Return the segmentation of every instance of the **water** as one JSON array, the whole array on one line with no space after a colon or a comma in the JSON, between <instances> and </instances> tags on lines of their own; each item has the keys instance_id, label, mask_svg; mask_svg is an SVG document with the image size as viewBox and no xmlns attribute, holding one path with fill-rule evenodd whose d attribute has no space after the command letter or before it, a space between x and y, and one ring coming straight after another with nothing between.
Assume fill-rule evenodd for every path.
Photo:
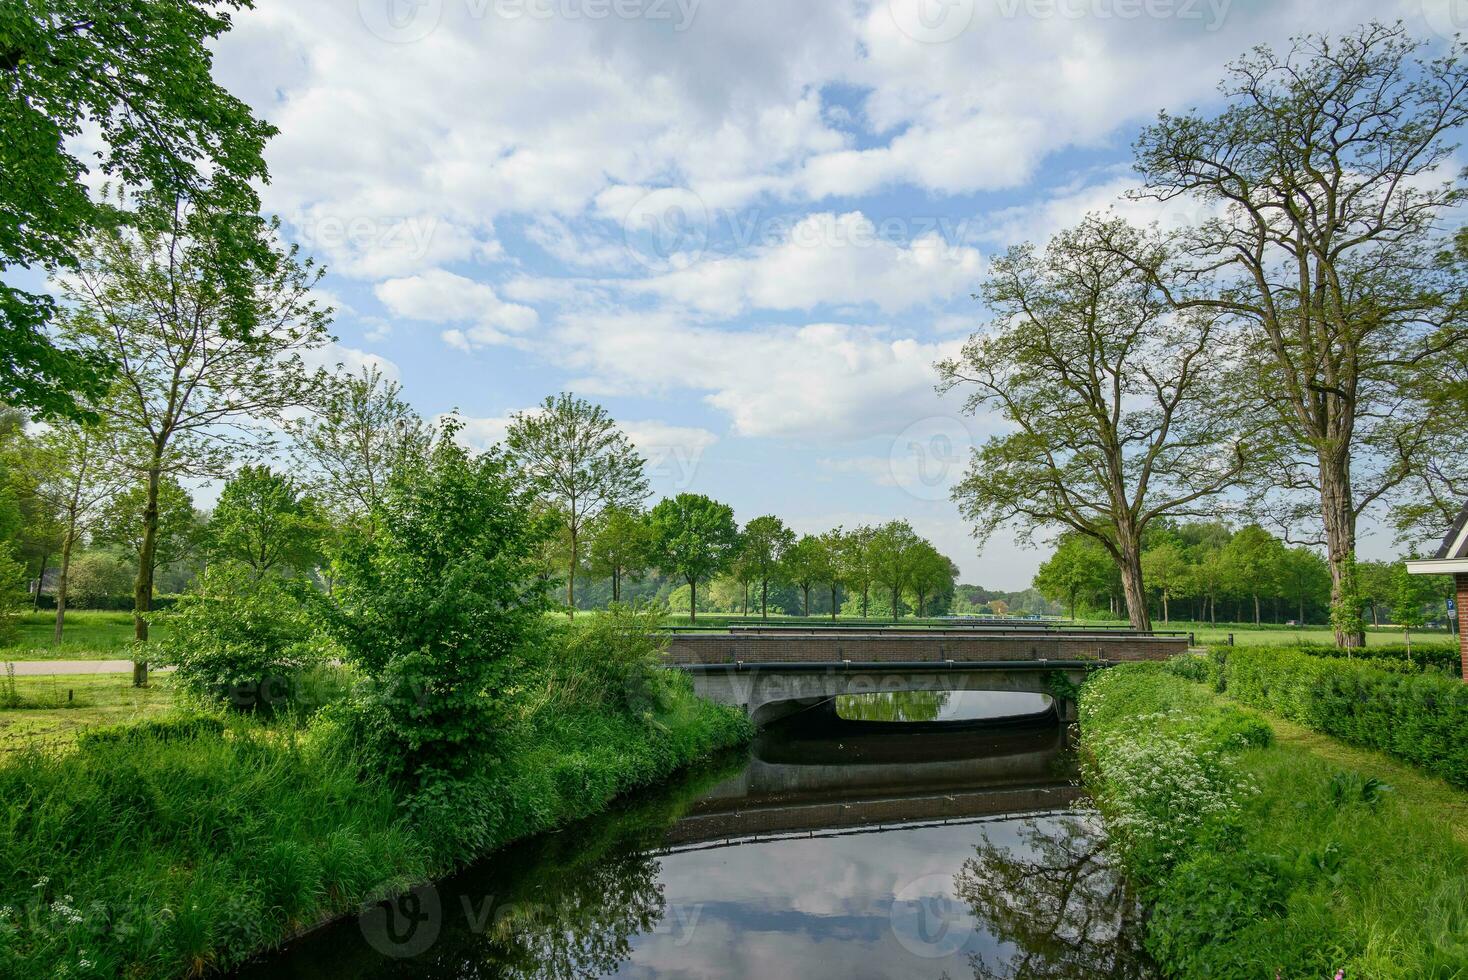
<instances>
[{"instance_id":1,"label":"water","mask_svg":"<svg viewBox=\"0 0 1468 980\"><path fill-rule=\"evenodd\" d=\"M638 977L1140 977L1149 975L1138 949L1135 908L1074 778L1074 759L1052 715L1022 717L1005 723L945 722L943 718L1044 707L1040 700L976 703L972 694L935 699L889 694L815 709L761 735L746 753L620 805L606 815L511 849L438 884L323 930L244 972L249 977L323 978Z\"/></svg>"}]
</instances>

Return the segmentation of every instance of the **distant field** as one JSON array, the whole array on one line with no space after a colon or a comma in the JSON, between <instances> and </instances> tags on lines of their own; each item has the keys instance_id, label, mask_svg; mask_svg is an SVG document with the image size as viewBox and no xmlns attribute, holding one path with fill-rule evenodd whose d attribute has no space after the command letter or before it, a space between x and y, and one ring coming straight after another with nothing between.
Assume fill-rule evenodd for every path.
<instances>
[{"instance_id":1,"label":"distant field","mask_svg":"<svg viewBox=\"0 0 1468 980\"><path fill-rule=\"evenodd\" d=\"M131 612L78 610L66 613L63 641L59 647L53 644L54 611L24 613L20 618L17 641L0 648L0 661L67 659L72 660L129 659L128 645L132 640L133 628ZM154 635L163 627L155 627Z\"/></svg>"},{"instance_id":2,"label":"distant field","mask_svg":"<svg viewBox=\"0 0 1468 980\"><path fill-rule=\"evenodd\" d=\"M155 675L146 689L133 688L130 674L80 674L13 677L14 689L24 707L0 707L0 753L18 748L30 740L66 740L83 729L127 721L135 721L167 709L172 703L172 689L167 675ZM6 704L13 679L0 672L0 704Z\"/></svg>"},{"instance_id":3,"label":"distant field","mask_svg":"<svg viewBox=\"0 0 1468 980\"><path fill-rule=\"evenodd\" d=\"M1213 624L1190 621L1173 621L1169 623L1154 620L1153 629L1194 632L1197 645L1227 644L1229 635L1233 633L1235 645L1334 644L1334 632L1328 626L1316 625L1293 627L1274 624L1228 623ZM1393 644L1402 643L1403 633L1399 627L1368 627L1367 632L1367 647L1374 643ZM1445 630L1414 630L1412 634L1414 641L1445 642L1452 639L1454 635ZM1096 625L1125 625L1118 621L1103 621Z\"/></svg>"}]
</instances>

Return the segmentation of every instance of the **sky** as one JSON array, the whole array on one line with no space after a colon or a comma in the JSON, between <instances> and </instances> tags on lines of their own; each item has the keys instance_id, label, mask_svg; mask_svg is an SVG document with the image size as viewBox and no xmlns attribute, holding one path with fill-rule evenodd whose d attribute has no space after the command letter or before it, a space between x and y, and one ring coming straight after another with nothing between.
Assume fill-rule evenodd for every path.
<instances>
[{"instance_id":1,"label":"sky","mask_svg":"<svg viewBox=\"0 0 1468 980\"><path fill-rule=\"evenodd\" d=\"M332 361L380 364L425 417L458 410L475 445L497 441L510 415L565 389L604 404L649 460L654 493L703 492L733 505L739 521L774 512L802 532L905 517L959 564L964 582L1023 589L1046 554L998 533L980 552L948 495L974 445L1003 428L996 418L963 414L961 393L937 394L934 366L985 321L976 293L989 258L1016 242L1039 241L1098 209L1168 226L1191 220L1187 203L1132 202L1131 142L1157 111L1213 106L1223 65L1259 43L1285 45L1292 33L1346 30L1369 18L1400 19L1435 44L1468 24L1468 0L869 0L258 0L217 47L216 77L280 130L266 151L272 178L261 197L294 240L329 269L322 288L336 310ZM1376 535L1362 550L1386 549L1390 536Z\"/></svg>"}]
</instances>

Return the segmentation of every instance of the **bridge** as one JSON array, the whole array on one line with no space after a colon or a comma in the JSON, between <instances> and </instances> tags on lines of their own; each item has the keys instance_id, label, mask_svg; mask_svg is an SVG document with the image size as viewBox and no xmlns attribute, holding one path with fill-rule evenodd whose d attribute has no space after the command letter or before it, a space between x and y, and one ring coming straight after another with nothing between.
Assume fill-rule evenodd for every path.
<instances>
[{"instance_id":1,"label":"bridge","mask_svg":"<svg viewBox=\"0 0 1468 980\"><path fill-rule=\"evenodd\" d=\"M1090 670L1123 661L1164 660L1190 647L1187 634L1044 628L925 627L918 629L821 626L762 625L714 632L675 632L669 637L665 661L692 674L696 693L715 701L740 707L758 727L841 695L912 691L1001 691L1051 695L1062 721L1074 720L1074 703L1058 694L1081 682Z\"/></svg>"}]
</instances>

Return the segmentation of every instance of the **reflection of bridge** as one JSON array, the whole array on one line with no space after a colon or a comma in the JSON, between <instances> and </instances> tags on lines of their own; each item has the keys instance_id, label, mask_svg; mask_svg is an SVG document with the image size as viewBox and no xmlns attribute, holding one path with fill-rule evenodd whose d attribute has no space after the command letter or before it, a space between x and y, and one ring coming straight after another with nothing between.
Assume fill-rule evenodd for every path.
<instances>
[{"instance_id":1,"label":"reflection of bridge","mask_svg":"<svg viewBox=\"0 0 1468 980\"><path fill-rule=\"evenodd\" d=\"M1013 730L976 729L924 734L905 741L898 735L827 734L809 740L782 727L778 737L757 739L751 763L737 775L709 790L669 831L664 843L674 848L725 844L776 836L878 828L900 823L962 821L984 816L1057 809L1074 803L1084 792L1072 782L1072 761L1066 750L1065 733L1055 726L1030 724ZM832 732L850 732L856 727L837 723Z\"/></svg>"},{"instance_id":2,"label":"reflection of bridge","mask_svg":"<svg viewBox=\"0 0 1468 980\"><path fill-rule=\"evenodd\" d=\"M1058 675L1077 685L1089 669L1119 661L1162 660L1188 649L1188 637L1118 632L1075 632L962 629L928 629L912 632L831 630L825 629L772 628L759 631L671 635L665 659L693 674L697 693L716 701L742 707L758 726L838 695L906 691L1008 691L1039 694L1055 694ZM1061 701L1057 704L1064 719L1073 718L1073 704Z\"/></svg>"}]
</instances>

